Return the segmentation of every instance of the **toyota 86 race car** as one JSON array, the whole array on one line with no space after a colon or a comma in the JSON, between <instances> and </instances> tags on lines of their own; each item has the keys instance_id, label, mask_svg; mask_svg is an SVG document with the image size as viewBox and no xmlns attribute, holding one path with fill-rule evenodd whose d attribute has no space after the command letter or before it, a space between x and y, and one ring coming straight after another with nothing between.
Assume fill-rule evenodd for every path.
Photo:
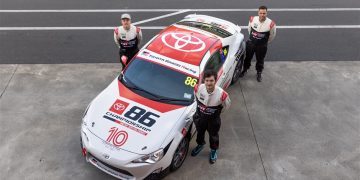
<instances>
[{"instance_id":1,"label":"toyota 86 race car","mask_svg":"<svg viewBox=\"0 0 360 180\"><path fill-rule=\"evenodd\" d=\"M239 26L225 20L203 15L188 15L182 20L166 28L148 42L128 64L116 78L90 103L85 112L81 126L81 144L82 152L88 162L105 172L119 179L132 179L159 178L162 173L177 170L185 160L189 147L189 141L196 131L192 117L196 110L196 103L194 95L194 86L201 82L203 71L212 70L218 73L217 85L225 89L238 80L245 54L245 48L244 37Z\"/></svg>"}]
</instances>

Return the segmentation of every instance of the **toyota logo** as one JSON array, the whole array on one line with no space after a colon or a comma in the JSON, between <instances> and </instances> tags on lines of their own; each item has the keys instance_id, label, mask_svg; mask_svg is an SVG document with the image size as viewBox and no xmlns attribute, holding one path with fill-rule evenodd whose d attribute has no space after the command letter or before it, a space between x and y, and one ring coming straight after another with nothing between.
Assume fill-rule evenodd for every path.
<instances>
[{"instance_id":1,"label":"toyota logo","mask_svg":"<svg viewBox=\"0 0 360 180\"><path fill-rule=\"evenodd\" d=\"M117 103L113 105L114 109L116 109L118 111L124 110L125 108L125 106L124 105L120 103Z\"/></svg>"},{"instance_id":2,"label":"toyota logo","mask_svg":"<svg viewBox=\"0 0 360 180\"><path fill-rule=\"evenodd\" d=\"M206 46L204 42L200 39L197 37L190 35L192 34L178 33L168 33L164 35L163 34L162 39L163 43L167 46L173 49L185 52L196 52L204 50L205 46Z\"/></svg>"}]
</instances>

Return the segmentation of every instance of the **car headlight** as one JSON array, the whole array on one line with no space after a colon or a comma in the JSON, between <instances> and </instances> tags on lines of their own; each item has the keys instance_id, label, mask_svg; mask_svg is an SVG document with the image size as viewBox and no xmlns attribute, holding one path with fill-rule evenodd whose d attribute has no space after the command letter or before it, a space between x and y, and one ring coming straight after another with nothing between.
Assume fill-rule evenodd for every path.
<instances>
[{"instance_id":1,"label":"car headlight","mask_svg":"<svg viewBox=\"0 0 360 180\"><path fill-rule=\"evenodd\" d=\"M148 163L153 164L161 160L164 155L164 150L162 149L160 149L150 154L144 156L138 159L131 161L134 163Z\"/></svg>"}]
</instances>

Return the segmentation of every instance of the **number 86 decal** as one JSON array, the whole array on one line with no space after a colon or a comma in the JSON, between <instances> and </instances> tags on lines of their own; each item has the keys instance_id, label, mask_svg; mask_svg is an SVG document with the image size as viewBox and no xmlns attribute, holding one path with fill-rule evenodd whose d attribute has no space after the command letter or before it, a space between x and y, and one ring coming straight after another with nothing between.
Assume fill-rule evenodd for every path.
<instances>
[{"instance_id":1,"label":"number 86 decal","mask_svg":"<svg viewBox=\"0 0 360 180\"><path fill-rule=\"evenodd\" d=\"M112 127L108 132L110 133L106 141L111 143L112 141L113 145L114 145L118 147L122 146L127 140L128 136L128 133L125 131L120 130L120 132L118 128L114 127Z\"/></svg>"}]
</instances>

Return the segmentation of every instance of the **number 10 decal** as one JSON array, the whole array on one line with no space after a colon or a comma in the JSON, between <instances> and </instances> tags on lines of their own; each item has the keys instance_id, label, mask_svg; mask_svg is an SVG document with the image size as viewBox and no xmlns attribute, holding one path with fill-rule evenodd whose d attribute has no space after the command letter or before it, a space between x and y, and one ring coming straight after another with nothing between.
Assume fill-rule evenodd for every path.
<instances>
[{"instance_id":1,"label":"number 10 decal","mask_svg":"<svg viewBox=\"0 0 360 180\"><path fill-rule=\"evenodd\" d=\"M127 140L128 136L128 133L125 131L120 130L120 132L118 128L114 127L113 127L108 131L110 134L107 139L106 141L111 143L112 141L113 145L114 145L118 147L122 146Z\"/></svg>"}]
</instances>

